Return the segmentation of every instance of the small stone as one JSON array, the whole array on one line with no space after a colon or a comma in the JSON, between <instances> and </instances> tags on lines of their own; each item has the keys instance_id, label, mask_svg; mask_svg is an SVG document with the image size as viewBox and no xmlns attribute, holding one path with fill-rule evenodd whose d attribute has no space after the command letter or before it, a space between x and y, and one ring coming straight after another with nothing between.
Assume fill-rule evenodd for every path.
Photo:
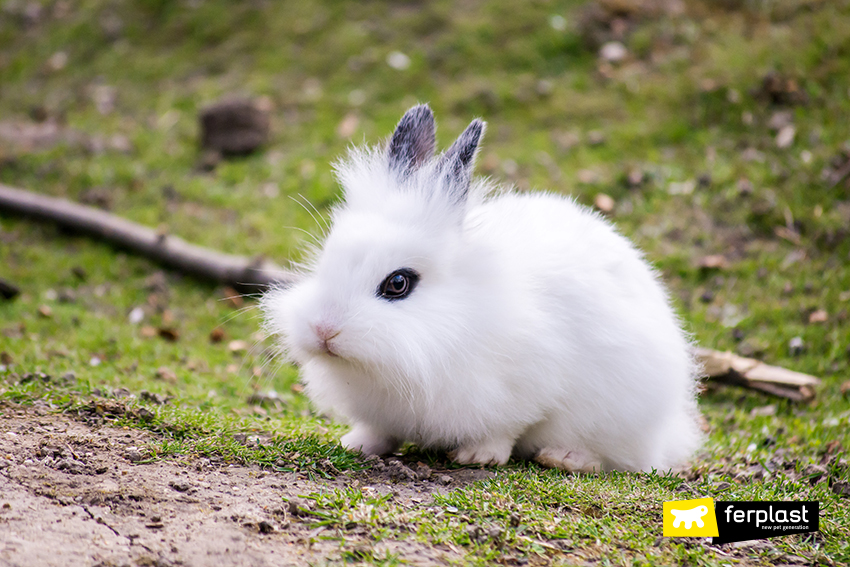
<instances>
[{"instance_id":1,"label":"small stone","mask_svg":"<svg viewBox=\"0 0 850 567\"><path fill-rule=\"evenodd\" d=\"M168 486L177 491L183 493L188 492L192 490L192 486L188 482L181 480L174 481L170 481Z\"/></svg>"},{"instance_id":2,"label":"small stone","mask_svg":"<svg viewBox=\"0 0 850 567\"><path fill-rule=\"evenodd\" d=\"M139 394L141 400L153 403L157 405L161 405L165 404L168 400L168 396L161 394L155 394L150 392L146 390L142 390Z\"/></svg>"},{"instance_id":3,"label":"small stone","mask_svg":"<svg viewBox=\"0 0 850 567\"><path fill-rule=\"evenodd\" d=\"M791 125L788 125L781 128L777 134L776 139L776 143L777 147L781 149L785 149L789 147L793 144L796 133L795 127Z\"/></svg>"},{"instance_id":4,"label":"small stone","mask_svg":"<svg viewBox=\"0 0 850 567\"><path fill-rule=\"evenodd\" d=\"M289 498L288 505L288 513L292 516L300 516L305 514L305 511L309 511L309 507L306 501L298 498Z\"/></svg>"},{"instance_id":5,"label":"small stone","mask_svg":"<svg viewBox=\"0 0 850 567\"><path fill-rule=\"evenodd\" d=\"M359 125L359 119L357 115L353 113L349 113L342 120L337 127L336 134L343 139L349 139L355 134Z\"/></svg>"},{"instance_id":6,"label":"small stone","mask_svg":"<svg viewBox=\"0 0 850 567\"><path fill-rule=\"evenodd\" d=\"M791 356L798 356L805 352L805 344L800 336L798 336L791 339L788 344L789 352Z\"/></svg>"},{"instance_id":7,"label":"small stone","mask_svg":"<svg viewBox=\"0 0 850 567\"><path fill-rule=\"evenodd\" d=\"M414 470L416 475L417 479L422 481L427 480L431 477L432 471L430 467L426 463L418 462Z\"/></svg>"},{"instance_id":8,"label":"small stone","mask_svg":"<svg viewBox=\"0 0 850 567\"><path fill-rule=\"evenodd\" d=\"M777 411L777 407L774 403L769 405L753 408L749 414L754 417L761 416L771 416L776 415Z\"/></svg>"},{"instance_id":9,"label":"small stone","mask_svg":"<svg viewBox=\"0 0 850 567\"><path fill-rule=\"evenodd\" d=\"M479 542L483 539L484 533L481 527L475 525L471 525L467 527L467 534L472 542Z\"/></svg>"},{"instance_id":10,"label":"small stone","mask_svg":"<svg viewBox=\"0 0 850 567\"><path fill-rule=\"evenodd\" d=\"M52 310L49 306L45 305L40 305L42 306L39 306L37 311L39 316L44 318L48 318L52 317Z\"/></svg>"},{"instance_id":11,"label":"small stone","mask_svg":"<svg viewBox=\"0 0 850 567\"><path fill-rule=\"evenodd\" d=\"M588 132L587 137L587 141L590 146L597 146L601 145L605 143L606 139L604 132L600 130L593 130Z\"/></svg>"},{"instance_id":12,"label":"small stone","mask_svg":"<svg viewBox=\"0 0 850 567\"><path fill-rule=\"evenodd\" d=\"M451 484L453 480L451 476L445 475L441 475L437 477L437 481L440 485L447 486Z\"/></svg>"},{"instance_id":13,"label":"small stone","mask_svg":"<svg viewBox=\"0 0 850 567\"><path fill-rule=\"evenodd\" d=\"M748 196L753 194L754 190L753 184L746 178L740 178L737 183L737 191L740 196Z\"/></svg>"},{"instance_id":14,"label":"small stone","mask_svg":"<svg viewBox=\"0 0 850 567\"><path fill-rule=\"evenodd\" d=\"M389 474L392 479L398 481L414 481L418 479L416 473L398 460L392 460L388 462Z\"/></svg>"},{"instance_id":15,"label":"small stone","mask_svg":"<svg viewBox=\"0 0 850 567\"><path fill-rule=\"evenodd\" d=\"M639 168L635 167L630 169L627 173L626 179L628 183L631 187L635 187L639 186L644 182L645 176L643 171Z\"/></svg>"},{"instance_id":16,"label":"small stone","mask_svg":"<svg viewBox=\"0 0 850 567\"><path fill-rule=\"evenodd\" d=\"M249 346L247 342L243 340L232 340L228 345L228 350L235 354L245 352L247 351Z\"/></svg>"},{"instance_id":17,"label":"small stone","mask_svg":"<svg viewBox=\"0 0 850 567\"><path fill-rule=\"evenodd\" d=\"M399 70L404 70L410 67L411 61L409 57L405 54L401 52L397 51L393 51L387 55L386 61L389 66L394 69Z\"/></svg>"},{"instance_id":18,"label":"small stone","mask_svg":"<svg viewBox=\"0 0 850 567\"><path fill-rule=\"evenodd\" d=\"M201 131L201 144L204 149L217 151L224 155L243 155L251 153L267 141L269 130L269 112L261 102L240 98L225 98L203 109L200 115Z\"/></svg>"},{"instance_id":19,"label":"small stone","mask_svg":"<svg viewBox=\"0 0 850 567\"><path fill-rule=\"evenodd\" d=\"M835 482L832 486L832 491L837 495L843 498L847 498L850 497L850 483L846 482Z\"/></svg>"},{"instance_id":20,"label":"small stone","mask_svg":"<svg viewBox=\"0 0 850 567\"><path fill-rule=\"evenodd\" d=\"M176 342L179 338L180 333L176 328L166 327L161 327L156 330L158 335L162 338L170 342Z\"/></svg>"},{"instance_id":21,"label":"small stone","mask_svg":"<svg viewBox=\"0 0 850 567\"><path fill-rule=\"evenodd\" d=\"M20 288L10 282L6 280L0 279L0 296L5 300L9 300L13 299L20 294Z\"/></svg>"},{"instance_id":22,"label":"small stone","mask_svg":"<svg viewBox=\"0 0 850 567\"><path fill-rule=\"evenodd\" d=\"M768 128L775 132L776 132L787 126L791 125L793 120L793 114L789 111L777 111L772 115L767 124Z\"/></svg>"},{"instance_id":23,"label":"small stone","mask_svg":"<svg viewBox=\"0 0 850 567\"><path fill-rule=\"evenodd\" d=\"M610 213L614 210L615 202L613 198L608 195L604 193L600 193L595 196L594 203L595 207L600 211L606 214Z\"/></svg>"},{"instance_id":24,"label":"small stone","mask_svg":"<svg viewBox=\"0 0 850 567\"><path fill-rule=\"evenodd\" d=\"M144 318L145 314L143 308L139 307L134 307L136 308L132 309L128 315L128 319L131 324L139 324Z\"/></svg>"},{"instance_id":25,"label":"small stone","mask_svg":"<svg viewBox=\"0 0 850 567\"><path fill-rule=\"evenodd\" d=\"M210 333L209 338L210 342L214 343L218 343L224 340L225 336L225 331L220 327L215 327Z\"/></svg>"},{"instance_id":26,"label":"small stone","mask_svg":"<svg viewBox=\"0 0 850 567\"><path fill-rule=\"evenodd\" d=\"M698 265L701 270L725 270L728 266L728 262L724 255L716 254L714 255L708 255L703 257L698 260Z\"/></svg>"},{"instance_id":27,"label":"small stone","mask_svg":"<svg viewBox=\"0 0 850 567\"><path fill-rule=\"evenodd\" d=\"M517 512L512 512L509 518L509 524L510 526L515 528L519 526L521 522L521 515Z\"/></svg>"},{"instance_id":28,"label":"small stone","mask_svg":"<svg viewBox=\"0 0 850 567\"><path fill-rule=\"evenodd\" d=\"M826 311L822 309L818 309L810 314L808 320L810 324L820 323L824 323L828 321L828 315Z\"/></svg>"},{"instance_id":29,"label":"small stone","mask_svg":"<svg viewBox=\"0 0 850 567\"><path fill-rule=\"evenodd\" d=\"M599 175L595 171L588 169L579 169L576 174L578 181L583 184L594 184L599 181Z\"/></svg>"},{"instance_id":30,"label":"small stone","mask_svg":"<svg viewBox=\"0 0 850 567\"><path fill-rule=\"evenodd\" d=\"M622 43L615 41L605 43L600 49L599 54L601 59L611 63L617 63L623 61L628 55L628 50Z\"/></svg>"},{"instance_id":31,"label":"small stone","mask_svg":"<svg viewBox=\"0 0 850 567\"><path fill-rule=\"evenodd\" d=\"M691 179L680 182L671 182L668 186L667 190L669 195L689 195L693 193L696 187L696 181Z\"/></svg>"},{"instance_id":32,"label":"small stone","mask_svg":"<svg viewBox=\"0 0 850 567\"><path fill-rule=\"evenodd\" d=\"M275 525L265 520L258 522L257 526L260 533L266 534L275 533L277 530Z\"/></svg>"},{"instance_id":33,"label":"small stone","mask_svg":"<svg viewBox=\"0 0 850 567\"><path fill-rule=\"evenodd\" d=\"M177 376L174 371L167 367L163 366L158 368L156 372L156 378L160 379L173 384L177 382Z\"/></svg>"},{"instance_id":34,"label":"small stone","mask_svg":"<svg viewBox=\"0 0 850 567\"><path fill-rule=\"evenodd\" d=\"M136 447L127 447L124 452L124 457L129 461L133 463L137 463L143 459L143 455L141 451Z\"/></svg>"},{"instance_id":35,"label":"small stone","mask_svg":"<svg viewBox=\"0 0 850 567\"><path fill-rule=\"evenodd\" d=\"M71 288L66 287L61 289L58 293L58 301L61 303L72 303L76 302L76 292Z\"/></svg>"},{"instance_id":36,"label":"small stone","mask_svg":"<svg viewBox=\"0 0 850 567\"><path fill-rule=\"evenodd\" d=\"M50 69L54 71L58 71L64 69L68 62L68 57L67 53L63 51L60 51L53 54L48 60L48 65Z\"/></svg>"}]
</instances>

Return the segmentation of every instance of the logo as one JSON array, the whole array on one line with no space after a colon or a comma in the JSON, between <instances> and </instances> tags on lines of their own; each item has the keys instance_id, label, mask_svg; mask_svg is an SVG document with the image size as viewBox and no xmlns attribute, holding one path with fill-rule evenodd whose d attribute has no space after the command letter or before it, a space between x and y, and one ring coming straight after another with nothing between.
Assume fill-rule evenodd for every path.
<instances>
[{"instance_id":1,"label":"logo","mask_svg":"<svg viewBox=\"0 0 850 567\"><path fill-rule=\"evenodd\" d=\"M725 543L775 537L799 533L815 532L819 530L819 503L814 501L780 502L742 501L740 502L717 502L715 511L720 533L719 538L714 538L713 543Z\"/></svg>"},{"instance_id":2,"label":"logo","mask_svg":"<svg viewBox=\"0 0 850 567\"><path fill-rule=\"evenodd\" d=\"M668 537L712 537L713 544L718 544L768 538L800 533L815 532L819 530L819 503L814 501L780 502L746 501L736 502L720 501L715 504L711 498L692 500L663 502L663 536Z\"/></svg>"},{"instance_id":3,"label":"logo","mask_svg":"<svg viewBox=\"0 0 850 567\"><path fill-rule=\"evenodd\" d=\"M711 498L704 498L694 500L663 502L663 536L668 537L678 536L683 537L715 537L719 536L717 521L715 515L714 504Z\"/></svg>"}]
</instances>

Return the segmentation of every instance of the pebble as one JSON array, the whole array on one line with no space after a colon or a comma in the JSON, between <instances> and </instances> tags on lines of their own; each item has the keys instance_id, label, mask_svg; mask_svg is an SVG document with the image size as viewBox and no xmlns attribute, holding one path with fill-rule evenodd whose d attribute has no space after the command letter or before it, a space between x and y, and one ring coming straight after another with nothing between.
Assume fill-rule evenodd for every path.
<instances>
[{"instance_id":1,"label":"pebble","mask_svg":"<svg viewBox=\"0 0 850 567\"><path fill-rule=\"evenodd\" d=\"M604 60L613 63L619 62L625 59L628 55L628 50L622 43L615 41L605 43L600 49L599 56Z\"/></svg>"},{"instance_id":2,"label":"pebble","mask_svg":"<svg viewBox=\"0 0 850 567\"><path fill-rule=\"evenodd\" d=\"M124 452L124 456L129 462L136 463L142 460L143 456L141 451L136 447L128 447Z\"/></svg>"}]
</instances>

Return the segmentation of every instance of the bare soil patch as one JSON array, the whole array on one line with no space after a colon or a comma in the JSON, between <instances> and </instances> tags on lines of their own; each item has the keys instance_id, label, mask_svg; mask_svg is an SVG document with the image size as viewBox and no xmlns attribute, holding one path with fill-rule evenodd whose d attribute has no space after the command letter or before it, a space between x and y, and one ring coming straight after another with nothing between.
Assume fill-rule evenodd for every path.
<instances>
[{"instance_id":1,"label":"bare soil patch","mask_svg":"<svg viewBox=\"0 0 850 567\"><path fill-rule=\"evenodd\" d=\"M333 528L316 528L311 519L290 514L289 499L357 483L383 494L393 493L393 504L410 507L429 500L431 495L491 474L483 469L433 472L414 464L395 461L378 462L370 473L344 474L330 481L314 481L299 473L265 471L257 467L222 464L195 457L137 465L138 449L156 438L150 433L129 428L85 424L71 416L54 414L37 408L0 407L0 564L7 566L125 566L215 565L224 566L302 565L340 558L343 548L370 548L376 556L388 552L413 565L443 564L458 557L459 549L433 547L410 538L394 541L372 542L367 528L338 532Z\"/></svg>"}]
</instances>

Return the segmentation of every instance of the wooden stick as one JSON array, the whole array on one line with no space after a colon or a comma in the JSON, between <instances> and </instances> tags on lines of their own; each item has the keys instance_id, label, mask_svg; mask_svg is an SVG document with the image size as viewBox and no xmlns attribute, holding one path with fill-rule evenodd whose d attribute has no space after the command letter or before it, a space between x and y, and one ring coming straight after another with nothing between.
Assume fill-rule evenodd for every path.
<instances>
[{"instance_id":1,"label":"wooden stick","mask_svg":"<svg viewBox=\"0 0 850 567\"><path fill-rule=\"evenodd\" d=\"M738 385L799 402L809 401L814 398L816 388L821 382L818 378L779 367L768 365L758 360L740 356L728 351L724 352L705 348L697 348L695 352L697 358L703 366L708 379L723 383Z\"/></svg>"},{"instance_id":2,"label":"wooden stick","mask_svg":"<svg viewBox=\"0 0 850 567\"><path fill-rule=\"evenodd\" d=\"M29 216L39 220L54 222L62 227L108 241L169 267L203 279L230 285L243 292L263 290L274 284L286 285L294 281L294 275L262 257L251 258L228 254L191 244L178 237L157 231L96 208L86 206L63 199L41 195L0 184L0 211Z\"/></svg>"}]
</instances>

